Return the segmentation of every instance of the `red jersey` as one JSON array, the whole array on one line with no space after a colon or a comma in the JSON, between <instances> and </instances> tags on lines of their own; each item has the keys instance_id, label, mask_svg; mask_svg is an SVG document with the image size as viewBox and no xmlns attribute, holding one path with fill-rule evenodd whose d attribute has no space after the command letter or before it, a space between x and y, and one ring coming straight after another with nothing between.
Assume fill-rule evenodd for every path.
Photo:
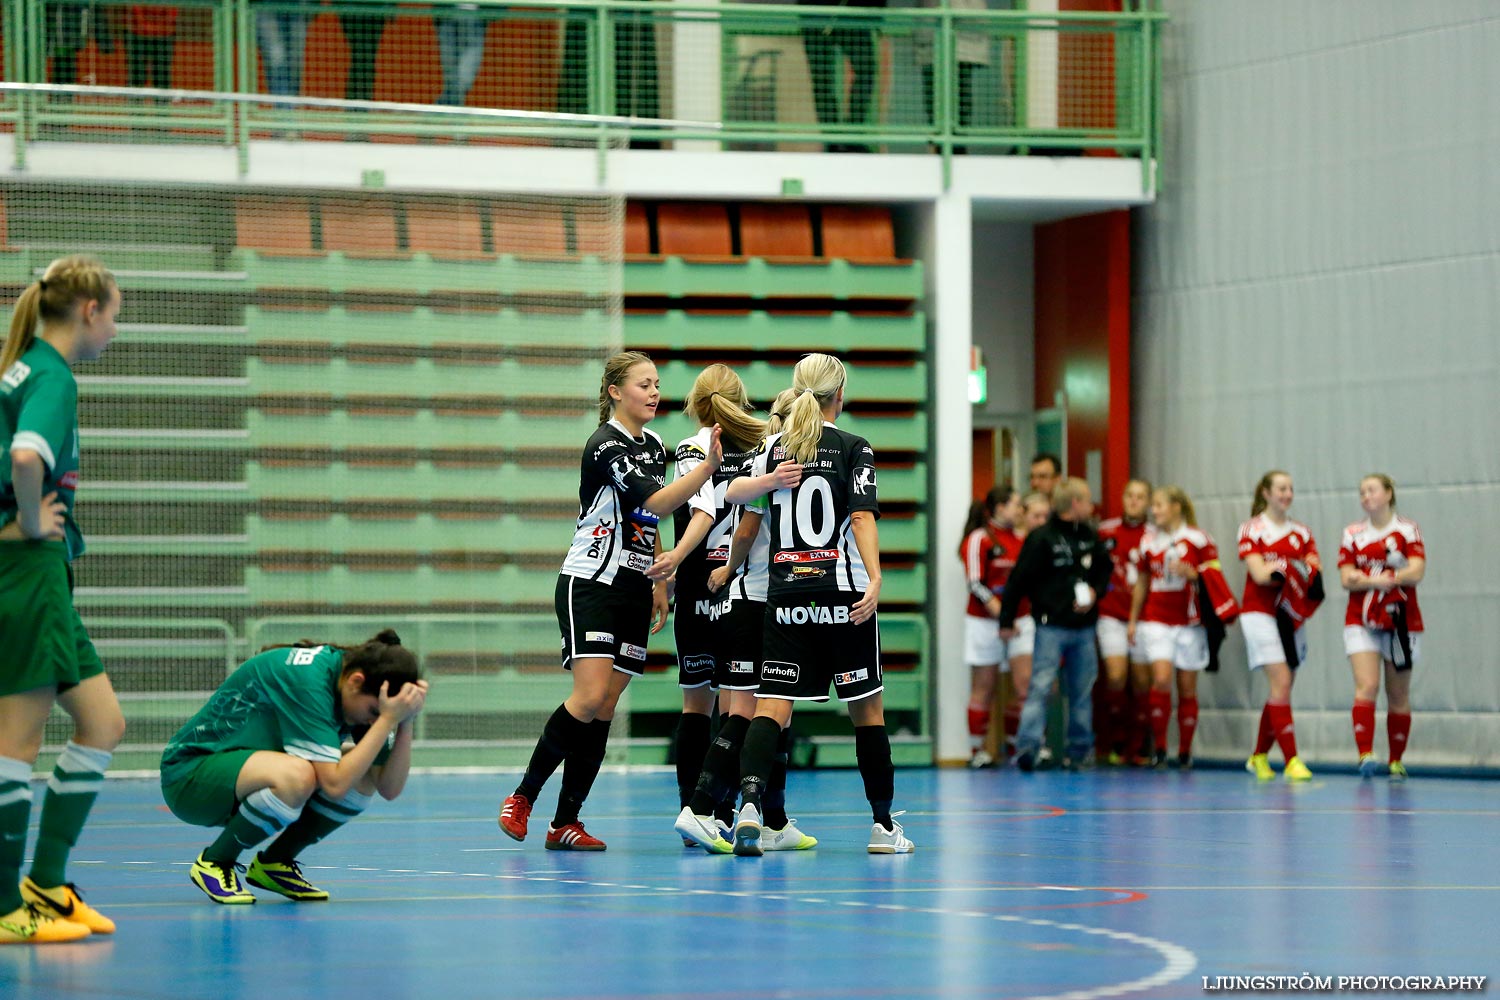
<instances>
[{"instance_id":1,"label":"red jersey","mask_svg":"<svg viewBox=\"0 0 1500 1000\"><path fill-rule=\"evenodd\" d=\"M1339 567L1349 565L1364 573L1375 576L1405 568L1413 557L1425 559L1425 548L1416 522L1396 515L1384 528L1376 529L1368 519L1348 526L1343 533L1338 554ZM1385 590L1350 591L1344 625L1362 625L1375 628L1390 628L1389 619L1383 609L1385 605L1394 601L1404 601L1408 632L1421 632L1423 628L1415 587L1406 586Z\"/></svg>"},{"instance_id":2,"label":"red jersey","mask_svg":"<svg viewBox=\"0 0 1500 1000\"><path fill-rule=\"evenodd\" d=\"M1021 548L1022 539L1013 531L990 522L987 526L976 529L966 536L959 553L965 564L969 593L967 615L986 619L992 617L985 605L990 595L997 596L1001 594Z\"/></svg>"},{"instance_id":3,"label":"red jersey","mask_svg":"<svg viewBox=\"0 0 1500 1000\"><path fill-rule=\"evenodd\" d=\"M1128 622L1137 569L1132 557L1147 531L1147 522L1129 522L1120 517L1103 521L1099 526L1098 533L1112 559L1113 570L1107 592L1099 601L1099 616Z\"/></svg>"},{"instance_id":4,"label":"red jersey","mask_svg":"<svg viewBox=\"0 0 1500 1000\"><path fill-rule=\"evenodd\" d=\"M1306 564L1310 572L1320 570L1320 561L1314 540L1307 526L1289 519L1279 526L1261 514L1243 523L1239 529L1238 542L1238 557L1243 561L1251 554L1259 554L1272 568L1283 568L1290 563L1299 561ZM1274 615L1281 588L1280 584L1257 585L1248 572L1241 607L1242 613L1262 613Z\"/></svg>"},{"instance_id":5,"label":"red jersey","mask_svg":"<svg viewBox=\"0 0 1500 1000\"><path fill-rule=\"evenodd\" d=\"M1141 567L1148 575L1149 583L1147 596L1140 620L1176 626L1198 623L1196 581L1191 581L1170 571L1173 563L1184 563L1196 569L1219 558L1211 537L1199 529L1184 524L1172 533L1153 531L1144 538L1139 549Z\"/></svg>"}]
</instances>

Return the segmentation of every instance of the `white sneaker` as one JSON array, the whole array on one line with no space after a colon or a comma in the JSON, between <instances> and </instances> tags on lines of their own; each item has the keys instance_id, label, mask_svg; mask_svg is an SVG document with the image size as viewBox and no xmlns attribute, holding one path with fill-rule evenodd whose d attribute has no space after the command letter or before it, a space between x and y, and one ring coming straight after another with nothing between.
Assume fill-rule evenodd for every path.
<instances>
[{"instance_id":1,"label":"white sneaker","mask_svg":"<svg viewBox=\"0 0 1500 1000\"><path fill-rule=\"evenodd\" d=\"M974 752L969 761L968 766L972 769L982 769L992 767L995 763L995 758L983 749L979 749Z\"/></svg>"},{"instance_id":2,"label":"white sneaker","mask_svg":"<svg viewBox=\"0 0 1500 1000\"><path fill-rule=\"evenodd\" d=\"M804 833L797 828L795 819L789 819L786 825L781 830L764 829L761 848L765 851L779 851L808 850L818 845L817 839Z\"/></svg>"},{"instance_id":3,"label":"white sneaker","mask_svg":"<svg viewBox=\"0 0 1500 1000\"><path fill-rule=\"evenodd\" d=\"M758 808L751 804L745 804L739 811L734 832L733 853L738 856L761 856L763 852L761 845L762 825Z\"/></svg>"},{"instance_id":4,"label":"white sneaker","mask_svg":"<svg viewBox=\"0 0 1500 1000\"><path fill-rule=\"evenodd\" d=\"M673 827L683 838L685 843L689 842L702 847L710 853L725 854L731 853L733 846L720 832L718 824L713 816L696 816L689 807L684 806Z\"/></svg>"},{"instance_id":5,"label":"white sneaker","mask_svg":"<svg viewBox=\"0 0 1500 1000\"><path fill-rule=\"evenodd\" d=\"M905 813L897 812L892 814L892 830L887 830L877 823L872 824L870 839L867 849L869 854L905 854L914 852L914 844L905 837L903 827L893 819Z\"/></svg>"}]
</instances>

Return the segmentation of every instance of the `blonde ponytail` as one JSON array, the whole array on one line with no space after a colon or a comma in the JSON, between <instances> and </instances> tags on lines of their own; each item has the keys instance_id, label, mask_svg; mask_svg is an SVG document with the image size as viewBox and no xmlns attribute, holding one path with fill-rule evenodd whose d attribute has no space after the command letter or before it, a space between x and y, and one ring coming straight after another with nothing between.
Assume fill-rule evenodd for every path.
<instances>
[{"instance_id":1,"label":"blonde ponytail","mask_svg":"<svg viewBox=\"0 0 1500 1000\"><path fill-rule=\"evenodd\" d=\"M765 436L769 437L779 433L783 430L786 419L790 412L792 405L798 397L799 393L797 389L789 388L781 391L772 403L765 428Z\"/></svg>"},{"instance_id":2,"label":"blonde ponytail","mask_svg":"<svg viewBox=\"0 0 1500 1000\"><path fill-rule=\"evenodd\" d=\"M799 391L786 417L780 444L791 458L802 465L815 460L822 431L823 409L834 401L846 383L846 373L842 363L831 355L813 353L806 356L795 366L792 389Z\"/></svg>"},{"instance_id":3,"label":"blonde ponytail","mask_svg":"<svg viewBox=\"0 0 1500 1000\"><path fill-rule=\"evenodd\" d=\"M726 365L717 363L708 366L699 374L685 400L684 409L704 427L720 426L727 450L746 451L758 444L765 436L766 423L750 414L748 394L740 377Z\"/></svg>"},{"instance_id":4,"label":"blonde ponytail","mask_svg":"<svg viewBox=\"0 0 1500 1000\"><path fill-rule=\"evenodd\" d=\"M0 355L0 374L6 372L35 342L38 324L68 320L80 302L94 300L103 303L108 302L117 285L114 277L97 258L87 255L74 255L53 260L41 278L27 287L18 298L13 311L8 335Z\"/></svg>"}]
</instances>

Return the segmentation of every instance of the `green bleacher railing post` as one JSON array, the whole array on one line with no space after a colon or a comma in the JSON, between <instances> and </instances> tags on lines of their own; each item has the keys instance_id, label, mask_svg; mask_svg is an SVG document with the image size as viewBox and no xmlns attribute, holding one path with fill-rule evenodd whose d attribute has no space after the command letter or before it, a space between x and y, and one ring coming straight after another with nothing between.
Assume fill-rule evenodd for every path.
<instances>
[{"instance_id":1,"label":"green bleacher railing post","mask_svg":"<svg viewBox=\"0 0 1500 1000\"><path fill-rule=\"evenodd\" d=\"M932 57L934 106L926 109L937 129L936 137L941 158L943 191L947 191L951 185L952 176L953 138L957 127L954 110L956 106L954 92L959 74L956 67L957 49L953 35L954 23L949 0L943 0L939 20L933 31L933 50Z\"/></svg>"},{"instance_id":2,"label":"green bleacher railing post","mask_svg":"<svg viewBox=\"0 0 1500 1000\"><path fill-rule=\"evenodd\" d=\"M249 0L236 0L236 15L234 19L234 33L237 43L234 47L237 61L237 81L236 90L247 92L254 90L255 72L253 40L253 16L249 8ZM236 148L237 174L241 177L247 176L249 171L249 108L240 104L233 109L235 128L231 140Z\"/></svg>"},{"instance_id":3,"label":"green bleacher railing post","mask_svg":"<svg viewBox=\"0 0 1500 1000\"><path fill-rule=\"evenodd\" d=\"M1015 78L1013 92L1015 127L1018 132L1027 130L1029 122L1029 52L1030 28L1023 26L1020 30L1014 33L1012 41L1014 53L1013 59ZM1028 146L1020 145L1016 149L1024 155L1028 150Z\"/></svg>"},{"instance_id":4,"label":"green bleacher railing post","mask_svg":"<svg viewBox=\"0 0 1500 1000\"><path fill-rule=\"evenodd\" d=\"M612 114L615 106L615 75L612 13L608 9L600 8L595 13L594 47L590 54L593 61L594 72L590 74L589 113L599 115Z\"/></svg>"}]
</instances>

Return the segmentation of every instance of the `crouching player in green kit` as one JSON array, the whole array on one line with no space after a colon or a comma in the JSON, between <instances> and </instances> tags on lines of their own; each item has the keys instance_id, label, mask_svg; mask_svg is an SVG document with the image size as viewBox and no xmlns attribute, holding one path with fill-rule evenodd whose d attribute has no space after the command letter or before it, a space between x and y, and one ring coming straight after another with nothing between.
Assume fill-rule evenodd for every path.
<instances>
[{"instance_id":1,"label":"crouching player in green kit","mask_svg":"<svg viewBox=\"0 0 1500 1000\"><path fill-rule=\"evenodd\" d=\"M325 901L329 894L306 881L296 861L302 851L323 839L367 808L376 792L391 801L403 791L410 767L413 720L423 707L429 684L419 678L417 659L390 629L356 647L305 643L268 649L241 664L166 746L161 763L162 790L167 805L178 818L195 825L224 828L219 837L200 854L189 872L193 882L218 904L250 904L256 900L238 878L240 854L271 836L276 838L252 859L245 881L296 901Z\"/></svg>"}]
</instances>

